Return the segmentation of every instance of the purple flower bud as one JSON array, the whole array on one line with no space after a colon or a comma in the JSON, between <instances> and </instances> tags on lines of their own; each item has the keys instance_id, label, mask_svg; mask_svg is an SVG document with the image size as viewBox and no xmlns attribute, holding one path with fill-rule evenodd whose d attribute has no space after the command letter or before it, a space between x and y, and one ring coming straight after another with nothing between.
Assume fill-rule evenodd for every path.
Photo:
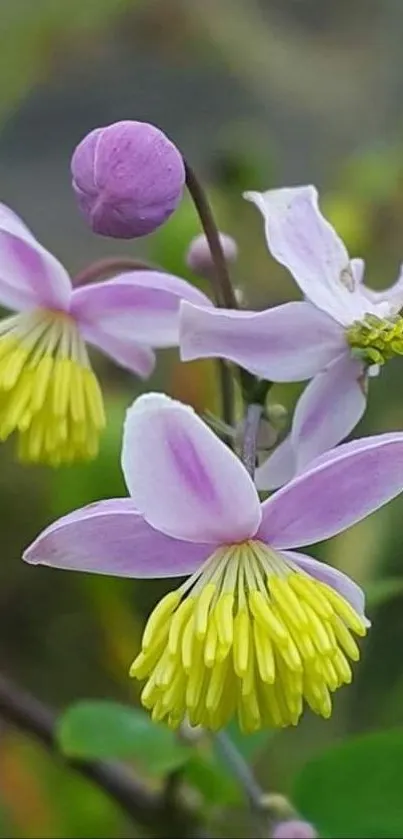
<instances>
[{"instance_id":1,"label":"purple flower bud","mask_svg":"<svg viewBox=\"0 0 403 839\"><path fill-rule=\"evenodd\" d=\"M205 235L201 234L194 238L190 244L186 256L186 262L189 268L195 273L205 278L210 279L214 271L214 267L209 246ZM228 263L232 263L236 261L238 253L238 248L234 239L226 234L220 232L219 237L223 250L225 259Z\"/></svg>"},{"instance_id":2,"label":"purple flower bud","mask_svg":"<svg viewBox=\"0 0 403 839\"><path fill-rule=\"evenodd\" d=\"M280 822L276 825L272 834L273 839L317 839L318 834L312 825L307 822L296 819Z\"/></svg>"},{"instance_id":3,"label":"purple flower bud","mask_svg":"<svg viewBox=\"0 0 403 839\"><path fill-rule=\"evenodd\" d=\"M185 168L181 154L172 142L155 126L145 123L126 120L104 127L95 129L86 136L75 149L71 164L73 183L79 206L94 232L102 235L125 239L143 236L153 232L173 213L181 199L185 180Z\"/></svg>"}]
</instances>

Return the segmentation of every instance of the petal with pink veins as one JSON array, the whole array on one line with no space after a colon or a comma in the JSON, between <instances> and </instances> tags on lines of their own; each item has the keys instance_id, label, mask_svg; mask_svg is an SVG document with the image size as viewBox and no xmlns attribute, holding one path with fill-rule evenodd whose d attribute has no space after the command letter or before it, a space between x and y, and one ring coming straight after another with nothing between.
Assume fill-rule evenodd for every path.
<instances>
[{"instance_id":1,"label":"petal with pink veins","mask_svg":"<svg viewBox=\"0 0 403 839\"><path fill-rule=\"evenodd\" d=\"M367 516L401 493L403 489L403 433L397 432L367 438L343 444L315 461L304 471L262 504L262 520L258 537L281 550L311 544L328 538L346 529Z\"/></svg>"},{"instance_id":2,"label":"petal with pink veins","mask_svg":"<svg viewBox=\"0 0 403 839\"><path fill-rule=\"evenodd\" d=\"M123 439L122 464L128 488L136 506L151 526L175 538L191 541L234 543L252 537L257 531L261 516L258 494L251 478L238 458L189 407L162 394L147 394L138 398L127 414Z\"/></svg>"},{"instance_id":3,"label":"petal with pink veins","mask_svg":"<svg viewBox=\"0 0 403 839\"><path fill-rule=\"evenodd\" d=\"M187 299L203 306L211 305L209 299L201 292L186 281L171 275L153 271L133 271L103 282L95 283L74 289L71 306L71 314L80 323L83 336L92 335L89 339L95 342L97 333L100 337L99 346L103 335L126 342L141 344L155 348L174 346L178 344L179 334L179 307L181 299Z\"/></svg>"},{"instance_id":4,"label":"petal with pink veins","mask_svg":"<svg viewBox=\"0 0 403 839\"><path fill-rule=\"evenodd\" d=\"M238 364L259 377L282 382L303 380L311 377L341 353L346 345L344 331L327 315L309 303L301 301L288 303L262 312L252 312L207 308L182 301L180 317L180 344L181 360L186 361L198 358L221 357Z\"/></svg>"},{"instance_id":5,"label":"petal with pink veins","mask_svg":"<svg viewBox=\"0 0 403 839\"><path fill-rule=\"evenodd\" d=\"M119 498L94 503L65 516L46 528L26 550L22 558L30 564L41 564L64 570L72 570L126 577L145 578L185 576L192 573L206 560L213 549L211 544L207 545L185 542L174 539L153 529L136 509L131 499Z\"/></svg>"},{"instance_id":6,"label":"petal with pink veins","mask_svg":"<svg viewBox=\"0 0 403 839\"><path fill-rule=\"evenodd\" d=\"M311 185L272 190L262 193L251 191L244 194L245 198L253 202L263 215L268 246L273 257L290 271L305 297L340 323L346 325L362 315L361 293L350 266L349 256L346 248L334 229L319 210L317 190Z\"/></svg>"}]
</instances>

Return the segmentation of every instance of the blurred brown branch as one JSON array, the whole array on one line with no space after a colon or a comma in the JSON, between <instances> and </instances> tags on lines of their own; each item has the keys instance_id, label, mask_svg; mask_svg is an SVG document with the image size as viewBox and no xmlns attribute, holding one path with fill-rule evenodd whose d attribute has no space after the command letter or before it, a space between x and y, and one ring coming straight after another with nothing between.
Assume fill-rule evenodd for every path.
<instances>
[{"instance_id":1,"label":"blurred brown branch","mask_svg":"<svg viewBox=\"0 0 403 839\"><path fill-rule=\"evenodd\" d=\"M55 737L56 714L39 700L22 690L5 677L0 675L0 716L20 730L35 737L58 759L71 769L96 785L114 800L133 821L151 831L158 837L175 837L186 839L207 836L198 829L196 817L180 799L177 788L172 795L167 795L166 791L159 792L151 790L127 767L117 762L107 761L79 761L70 759L60 753Z\"/></svg>"}]
</instances>

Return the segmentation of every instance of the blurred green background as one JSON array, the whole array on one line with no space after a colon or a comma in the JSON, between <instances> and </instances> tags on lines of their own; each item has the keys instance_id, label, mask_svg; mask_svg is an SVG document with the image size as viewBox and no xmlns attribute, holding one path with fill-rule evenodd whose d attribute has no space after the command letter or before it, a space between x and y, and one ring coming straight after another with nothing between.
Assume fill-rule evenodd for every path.
<instances>
[{"instance_id":1,"label":"blurred green background","mask_svg":"<svg viewBox=\"0 0 403 839\"><path fill-rule=\"evenodd\" d=\"M378 288L393 282L403 255L403 66L401 57L402 3L394 0L133 0L2 0L0 7L0 199L19 212L41 241L59 256L73 274L93 258L115 254L142 255L187 278L184 251L199 227L192 206L186 200L166 227L142 242L120 244L91 235L78 215L69 183L69 159L74 146L89 129L126 117L154 122L174 139L207 182L220 227L237 238L241 254L233 275L247 304L261 307L291 299L297 293L290 277L270 260L265 248L261 223L255 210L241 199L242 190L314 182L321 188L323 208L346 241L352 256L365 256L369 283ZM20 553L42 527L61 514L96 499L126 494L119 467L122 423L125 408L139 392L139 383L101 358L94 358L107 395L108 428L96 463L55 470L22 467L15 462L12 442L0 448L0 611L1 669L60 710L79 697L106 698L137 703L138 689L128 681L127 670L137 650L145 615L164 589L162 583L112 580L23 566ZM287 794L299 767L327 745L353 733L403 726L403 594L403 497L314 553L351 574L368 591L372 627L352 686L336 694L333 718L328 723L307 714L299 727L261 740L253 758L261 784ZM0 835L22 837L121 837L134 835L132 826L102 794L53 763L39 747L0 723ZM180 366L176 352L160 353L156 375L147 387L162 389L202 410L216 409L215 374L211 363ZM356 434L403 429L403 361L396 360L371 385L369 409ZM246 828L233 807L221 813L202 783L199 790L216 833L241 836ZM273 396L291 407L301 386L276 387Z\"/></svg>"}]
</instances>

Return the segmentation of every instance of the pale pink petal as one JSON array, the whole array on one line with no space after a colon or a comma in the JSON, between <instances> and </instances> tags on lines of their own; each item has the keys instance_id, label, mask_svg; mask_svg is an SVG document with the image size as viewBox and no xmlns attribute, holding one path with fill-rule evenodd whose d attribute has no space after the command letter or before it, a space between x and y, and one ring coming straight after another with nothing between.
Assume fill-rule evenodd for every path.
<instances>
[{"instance_id":1,"label":"pale pink petal","mask_svg":"<svg viewBox=\"0 0 403 839\"><path fill-rule=\"evenodd\" d=\"M365 261L361 258L354 258L350 260L350 264L355 283L359 285L364 282L365 265Z\"/></svg>"},{"instance_id":2,"label":"pale pink petal","mask_svg":"<svg viewBox=\"0 0 403 839\"><path fill-rule=\"evenodd\" d=\"M366 405L366 383L362 364L346 352L318 374L306 387L297 403L293 419L291 435L296 458L296 469L298 473L317 456L331 449L350 434L364 413Z\"/></svg>"},{"instance_id":3,"label":"pale pink petal","mask_svg":"<svg viewBox=\"0 0 403 839\"><path fill-rule=\"evenodd\" d=\"M403 433L396 432L367 438L361 441L343 444L310 465L307 469L262 504L262 521L259 531L259 537L276 547L286 549L310 544L329 538L361 520L399 494L403 489Z\"/></svg>"},{"instance_id":4,"label":"pale pink petal","mask_svg":"<svg viewBox=\"0 0 403 839\"><path fill-rule=\"evenodd\" d=\"M306 468L316 457L334 447L350 433L359 421L366 407L366 385L362 365L345 353L316 375L306 387L297 403L294 413L291 433L256 471L255 479L257 487L262 490L271 490L282 486Z\"/></svg>"},{"instance_id":5,"label":"pale pink petal","mask_svg":"<svg viewBox=\"0 0 403 839\"><path fill-rule=\"evenodd\" d=\"M64 310L68 308L71 292L71 284L68 274L56 258L40 245L22 220L11 210L6 205L0 204L0 303L8 308L19 310L41 306L42 307Z\"/></svg>"},{"instance_id":6,"label":"pale pink petal","mask_svg":"<svg viewBox=\"0 0 403 839\"><path fill-rule=\"evenodd\" d=\"M212 551L212 546L175 540L155 530L147 523L136 509L131 499L119 498L97 502L65 516L46 528L25 551L23 557L27 563L46 565L65 570L73 570L127 577L146 578L183 576L194 572Z\"/></svg>"},{"instance_id":7,"label":"pale pink petal","mask_svg":"<svg viewBox=\"0 0 403 839\"><path fill-rule=\"evenodd\" d=\"M255 481L256 485L259 490L272 490L284 485L293 478L296 473L296 460L295 453L290 433L276 448L272 454L256 469L255 476Z\"/></svg>"},{"instance_id":8,"label":"pale pink petal","mask_svg":"<svg viewBox=\"0 0 403 839\"><path fill-rule=\"evenodd\" d=\"M365 292L371 302L377 304L384 303L386 306L384 314L397 314L403 306L403 265L401 265L397 279L392 285L380 291L373 290L365 286Z\"/></svg>"},{"instance_id":9,"label":"pale pink petal","mask_svg":"<svg viewBox=\"0 0 403 839\"><path fill-rule=\"evenodd\" d=\"M87 342L98 348L107 356L111 358L121 366L135 373L143 379L147 379L153 371L155 364L155 354L152 349L137 342L136 335L123 337L115 336L103 332L101 328L87 326L82 332Z\"/></svg>"},{"instance_id":10,"label":"pale pink petal","mask_svg":"<svg viewBox=\"0 0 403 839\"><path fill-rule=\"evenodd\" d=\"M365 617L365 595L363 591L350 577L339 570L330 566L311 557L294 551L283 551L283 555L289 558L299 567L308 574L318 580L330 586L349 602L358 615L364 618L367 624L369 623Z\"/></svg>"},{"instance_id":11,"label":"pale pink petal","mask_svg":"<svg viewBox=\"0 0 403 839\"><path fill-rule=\"evenodd\" d=\"M147 271L134 271L119 275L110 280L76 288L73 292L71 307L71 314L80 322L84 336L89 329L94 337L96 332L124 341L130 341L156 348L178 345L179 317L179 304L183 298L204 306L211 305L209 299L201 292L185 280L161 272Z\"/></svg>"},{"instance_id":12,"label":"pale pink petal","mask_svg":"<svg viewBox=\"0 0 403 839\"><path fill-rule=\"evenodd\" d=\"M351 322L357 315L358 291L350 265L348 252L334 229L323 216L318 205L318 193L312 185L299 187L270 190L264 193L248 192L243 196L253 202L264 216L266 237L269 249L274 258L290 271L306 298L344 325Z\"/></svg>"},{"instance_id":13,"label":"pale pink petal","mask_svg":"<svg viewBox=\"0 0 403 839\"><path fill-rule=\"evenodd\" d=\"M198 542L237 542L253 536L259 525L261 516L259 499L253 481L238 458L190 408L162 394L147 394L138 398L128 412L124 429L122 463L127 485L137 508L143 513L145 519L154 527L173 537Z\"/></svg>"},{"instance_id":14,"label":"pale pink petal","mask_svg":"<svg viewBox=\"0 0 403 839\"><path fill-rule=\"evenodd\" d=\"M186 361L198 358L221 357L238 364L258 376L275 381L295 381L309 378L340 354L345 346L344 331L328 316L306 301L288 303L259 313L221 309L206 308L185 302L181 303L180 330L180 350L182 360Z\"/></svg>"}]
</instances>

